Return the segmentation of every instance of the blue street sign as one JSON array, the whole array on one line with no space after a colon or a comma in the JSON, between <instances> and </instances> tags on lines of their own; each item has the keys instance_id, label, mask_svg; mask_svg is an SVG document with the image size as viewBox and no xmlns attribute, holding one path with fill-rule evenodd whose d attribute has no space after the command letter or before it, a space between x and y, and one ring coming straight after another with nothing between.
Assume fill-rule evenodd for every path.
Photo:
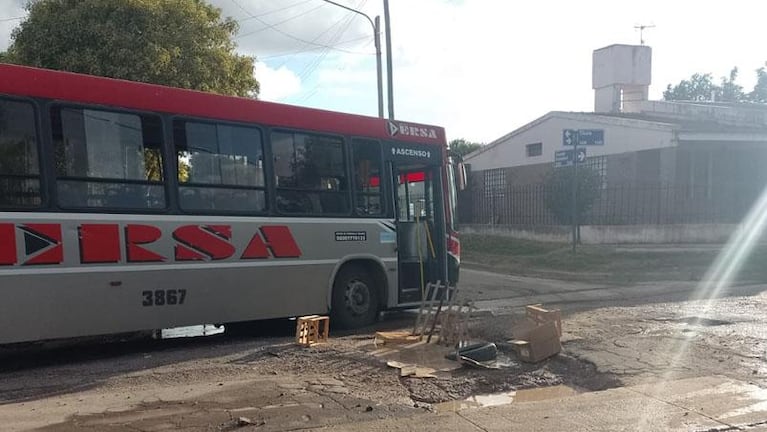
<instances>
[{"instance_id":1,"label":"blue street sign","mask_svg":"<svg viewBox=\"0 0 767 432\"><path fill-rule=\"evenodd\" d=\"M561 150L555 152L555 167L565 167L573 165L573 150ZM586 148L578 148L577 150L578 164L586 162Z\"/></svg>"},{"instance_id":2,"label":"blue street sign","mask_svg":"<svg viewBox=\"0 0 767 432\"><path fill-rule=\"evenodd\" d=\"M577 151L577 160L579 164L582 163L584 163L586 160L586 149L584 148L578 148Z\"/></svg>"},{"instance_id":3,"label":"blue street sign","mask_svg":"<svg viewBox=\"0 0 767 432\"><path fill-rule=\"evenodd\" d=\"M563 129L563 146L572 146L576 144L579 146L597 145L601 146L605 144L604 139L604 129Z\"/></svg>"},{"instance_id":4,"label":"blue street sign","mask_svg":"<svg viewBox=\"0 0 767 432\"><path fill-rule=\"evenodd\" d=\"M577 138L578 131L574 129L564 129L563 132L563 145L568 146L573 146Z\"/></svg>"},{"instance_id":5,"label":"blue street sign","mask_svg":"<svg viewBox=\"0 0 767 432\"><path fill-rule=\"evenodd\" d=\"M604 129L580 129L578 132L578 145L600 145L598 146L604 145Z\"/></svg>"}]
</instances>

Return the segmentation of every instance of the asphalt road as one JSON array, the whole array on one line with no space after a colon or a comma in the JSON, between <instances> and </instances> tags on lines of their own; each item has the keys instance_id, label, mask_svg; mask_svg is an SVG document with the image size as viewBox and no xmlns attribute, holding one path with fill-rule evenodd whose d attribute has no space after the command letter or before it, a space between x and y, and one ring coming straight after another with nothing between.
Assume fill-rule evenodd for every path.
<instances>
[{"instance_id":1,"label":"asphalt road","mask_svg":"<svg viewBox=\"0 0 767 432\"><path fill-rule=\"evenodd\" d=\"M617 285L597 284L528 277L504 274L469 268L465 266L461 270L460 288L463 295L476 301L478 307L498 313L505 313L528 304L542 303L559 308L566 314L608 306L629 306L686 301L695 298L701 289L700 282L667 281L639 283L631 285ZM719 293L719 297L748 296L755 295L767 289L767 285L760 283L740 283L732 286Z\"/></svg>"}]
</instances>

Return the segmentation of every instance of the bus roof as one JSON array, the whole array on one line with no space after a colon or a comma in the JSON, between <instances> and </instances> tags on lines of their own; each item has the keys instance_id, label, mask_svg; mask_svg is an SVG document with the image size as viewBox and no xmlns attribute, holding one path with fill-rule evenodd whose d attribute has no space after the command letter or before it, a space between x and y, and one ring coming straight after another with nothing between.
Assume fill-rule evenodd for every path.
<instances>
[{"instance_id":1,"label":"bus roof","mask_svg":"<svg viewBox=\"0 0 767 432\"><path fill-rule=\"evenodd\" d=\"M384 119L261 101L250 99L109 78L0 63L0 94L54 99L79 103L94 104L215 119L255 123L271 126L309 130L329 133L441 145L446 145L444 129L440 127L399 121L391 122Z\"/></svg>"}]
</instances>

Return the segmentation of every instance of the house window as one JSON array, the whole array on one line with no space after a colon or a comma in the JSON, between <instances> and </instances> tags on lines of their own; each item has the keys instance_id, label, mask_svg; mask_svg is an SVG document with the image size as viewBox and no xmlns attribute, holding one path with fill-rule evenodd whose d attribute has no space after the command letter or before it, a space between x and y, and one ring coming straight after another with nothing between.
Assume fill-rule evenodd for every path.
<instances>
[{"instance_id":1,"label":"house window","mask_svg":"<svg viewBox=\"0 0 767 432\"><path fill-rule=\"evenodd\" d=\"M527 157L534 157L541 156L542 154L542 143L532 143L534 144L530 144L526 145L526 153Z\"/></svg>"}]
</instances>

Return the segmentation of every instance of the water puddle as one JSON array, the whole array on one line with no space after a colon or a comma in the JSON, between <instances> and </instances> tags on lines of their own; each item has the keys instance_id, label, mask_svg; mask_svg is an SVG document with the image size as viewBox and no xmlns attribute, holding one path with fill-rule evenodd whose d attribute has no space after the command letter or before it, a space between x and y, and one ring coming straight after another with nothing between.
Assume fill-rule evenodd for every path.
<instances>
[{"instance_id":1,"label":"water puddle","mask_svg":"<svg viewBox=\"0 0 767 432\"><path fill-rule=\"evenodd\" d=\"M518 402L526 402L539 401L551 399L562 398L572 396L578 393L574 388L563 385L559 385L557 386L534 388L517 391L515 399Z\"/></svg>"},{"instance_id":2,"label":"water puddle","mask_svg":"<svg viewBox=\"0 0 767 432\"><path fill-rule=\"evenodd\" d=\"M451 412L468 409L506 405L515 402L529 402L568 397L578 393L574 388L563 385L544 387L489 394L475 395L463 400L449 401L433 405L437 412Z\"/></svg>"}]
</instances>

